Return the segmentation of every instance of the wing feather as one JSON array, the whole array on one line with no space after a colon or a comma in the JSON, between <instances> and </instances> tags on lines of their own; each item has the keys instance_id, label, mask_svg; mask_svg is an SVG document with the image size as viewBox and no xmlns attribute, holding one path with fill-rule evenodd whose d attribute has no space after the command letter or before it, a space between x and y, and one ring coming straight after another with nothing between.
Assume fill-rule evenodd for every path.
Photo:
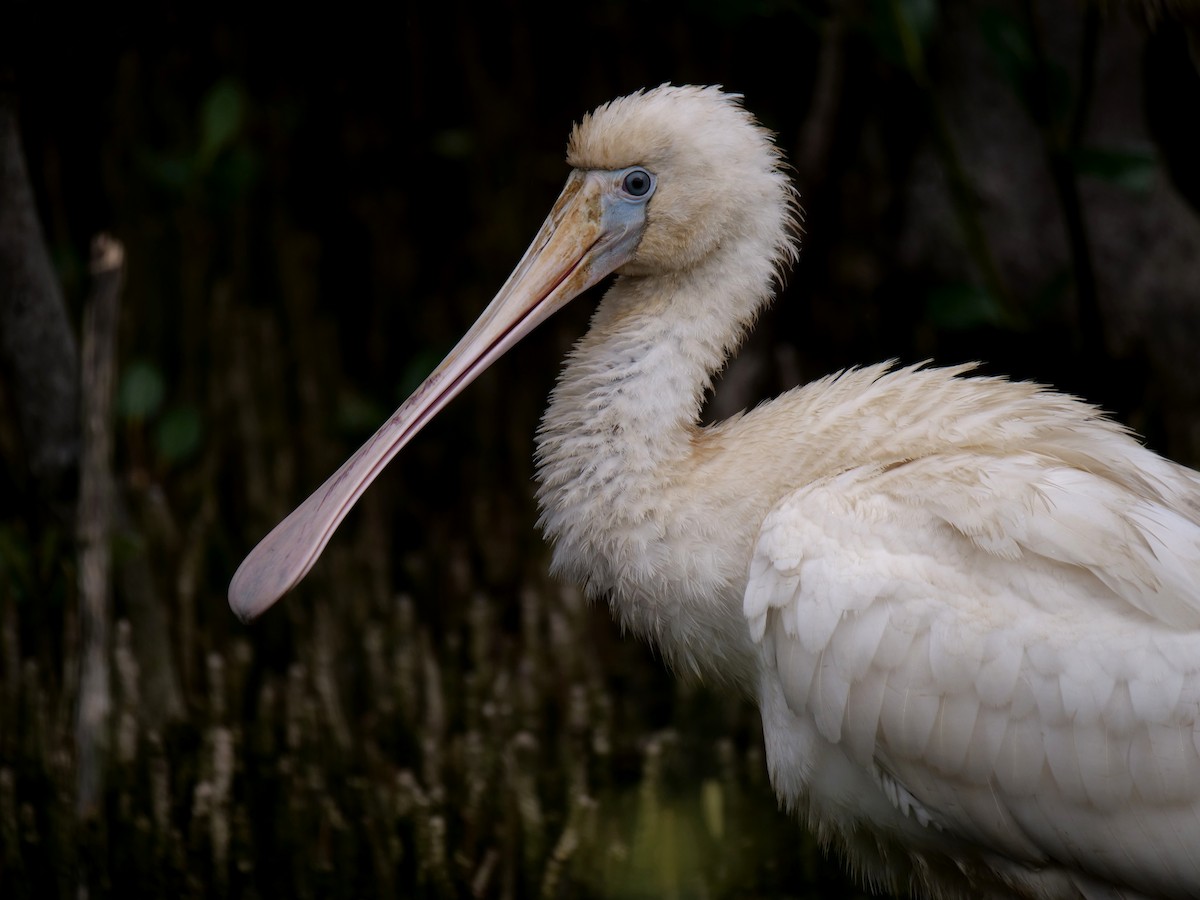
<instances>
[{"instance_id":1,"label":"wing feather","mask_svg":"<svg viewBox=\"0 0 1200 900\"><path fill-rule=\"evenodd\" d=\"M860 679L851 683L846 707L854 712L845 718L842 735L852 760L865 767L870 766L877 749L878 724L887 692L887 683L883 672L878 669L871 669Z\"/></svg>"},{"instance_id":2,"label":"wing feather","mask_svg":"<svg viewBox=\"0 0 1200 900\"><path fill-rule=\"evenodd\" d=\"M964 451L889 467L853 469L798 490L778 504L761 526L743 606L752 635L764 650L764 696L777 679L789 716L763 715L770 748L804 746L809 759L773 759L772 772L793 764L804 771L811 804L847 793L847 760L896 812L891 828L935 830L1033 867L1076 867L1098 880L1087 889L1104 893L1106 883L1155 887L1167 897L1200 892L1200 643L1200 506L1171 492L1197 489L1194 481L1161 468L1125 482L1104 471L1076 468L1032 452L993 458ZM852 806L827 812L846 834L871 822L856 821ZM785 739L791 729L814 729L820 740ZM837 774L837 791L821 783L824 771Z\"/></svg>"},{"instance_id":3,"label":"wing feather","mask_svg":"<svg viewBox=\"0 0 1200 900\"><path fill-rule=\"evenodd\" d=\"M938 760L941 768L947 775L959 776L964 769L980 711L980 705L974 697L961 689L953 693L944 694L940 699L940 705L933 729L930 746L932 757Z\"/></svg>"}]
</instances>

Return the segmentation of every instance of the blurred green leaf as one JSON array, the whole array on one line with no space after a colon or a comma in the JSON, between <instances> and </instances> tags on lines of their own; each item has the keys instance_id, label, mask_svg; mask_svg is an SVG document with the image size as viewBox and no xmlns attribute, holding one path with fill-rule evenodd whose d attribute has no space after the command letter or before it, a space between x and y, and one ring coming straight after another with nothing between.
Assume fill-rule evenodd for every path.
<instances>
[{"instance_id":1,"label":"blurred green leaf","mask_svg":"<svg viewBox=\"0 0 1200 900\"><path fill-rule=\"evenodd\" d=\"M118 414L125 419L144 420L155 414L161 406L164 399L166 390L163 376L156 366L146 361L135 361L128 366L121 377L116 398Z\"/></svg>"},{"instance_id":2,"label":"blurred green leaf","mask_svg":"<svg viewBox=\"0 0 1200 900\"><path fill-rule=\"evenodd\" d=\"M1009 325L1009 318L1001 303L991 294L983 288L966 284L940 287L929 293L926 302L926 314L929 321L937 327L948 330L964 330L986 326L1003 327Z\"/></svg>"},{"instance_id":3,"label":"blurred green leaf","mask_svg":"<svg viewBox=\"0 0 1200 900\"><path fill-rule=\"evenodd\" d=\"M194 185L200 175L213 168L217 184L226 194L239 196L257 175L259 168L257 159L249 149L242 149L240 156L237 148L227 154L242 129L247 111L246 95L240 84L231 78L219 82L211 88L202 101L200 112L200 142L194 154L163 155L148 151L141 152L139 161L151 181L170 190L182 193Z\"/></svg>"},{"instance_id":4,"label":"blurred green leaf","mask_svg":"<svg viewBox=\"0 0 1200 900\"><path fill-rule=\"evenodd\" d=\"M1154 187L1158 171L1158 161L1153 151L1147 148L1126 150L1102 148L1081 148L1074 156L1073 163L1078 174L1093 177L1137 193L1147 193Z\"/></svg>"},{"instance_id":5,"label":"blurred green leaf","mask_svg":"<svg viewBox=\"0 0 1200 900\"><path fill-rule=\"evenodd\" d=\"M203 423L199 410L191 405L172 407L165 413L154 430L154 443L158 456L166 462L172 464L183 461L194 454L200 446L203 433Z\"/></svg>"},{"instance_id":6,"label":"blurred green leaf","mask_svg":"<svg viewBox=\"0 0 1200 900\"><path fill-rule=\"evenodd\" d=\"M241 129L246 113L246 98L242 86L235 80L225 79L213 86L204 99L201 108L201 139L198 158L202 165L207 165L234 140Z\"/></svg>"}]
</instances>

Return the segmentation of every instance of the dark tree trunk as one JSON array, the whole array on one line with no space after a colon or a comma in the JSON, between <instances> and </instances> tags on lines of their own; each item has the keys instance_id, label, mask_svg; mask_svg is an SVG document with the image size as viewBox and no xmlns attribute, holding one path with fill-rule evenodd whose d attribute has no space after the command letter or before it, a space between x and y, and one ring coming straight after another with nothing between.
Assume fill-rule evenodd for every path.
<instances>
[{"instance_id":1,"label":"dark tree trunk","mask_svg":"<svg viewBox=\"0 0 1200 900\"><path fill-rule=\"evenodd\" d=\"M61 524L69 523L73 515L79 453L79 355L65 303L47 251L22 151L15 112L0 99L0 368L9 387L34 493L32 506L51 510Z\"/></svg>"}]
</instances>

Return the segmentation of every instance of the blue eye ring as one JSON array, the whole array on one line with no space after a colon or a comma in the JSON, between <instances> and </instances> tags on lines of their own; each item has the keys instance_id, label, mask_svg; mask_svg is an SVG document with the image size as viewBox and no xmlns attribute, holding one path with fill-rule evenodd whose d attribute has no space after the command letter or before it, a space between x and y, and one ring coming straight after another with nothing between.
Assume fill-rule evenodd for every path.
<instances>
[{"instance_id":1,"label":"blue eye ring","mask_svg":"<svg viewBox=\"0 0 1200 900\"><path fill-rule=\"evenodd\" d=\"M629 198L637 200L647 199L652 193L655 187L655 177L647 170L640 167L634 167L625 174L621 182L621 189Z\"/></svg>"}]
</instances>

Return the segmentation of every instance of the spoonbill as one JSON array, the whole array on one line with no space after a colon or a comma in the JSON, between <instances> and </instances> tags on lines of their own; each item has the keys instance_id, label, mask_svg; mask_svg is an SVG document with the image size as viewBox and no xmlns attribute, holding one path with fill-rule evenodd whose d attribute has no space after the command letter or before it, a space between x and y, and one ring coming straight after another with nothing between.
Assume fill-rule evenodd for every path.
<instances>
[{"instance_id":1,"label":"spoonbill","mask_svg":"<svg viewBox=\"0 0 1200 900\"><path fill-rule=\"evenodd\" d=\"M1088 404L1035 385L970 375L967 368L872 366L831 375L717 425L700 426L700 409L713 381L796 256L796 197L772 139L734 96L714 87L662 86L601 105L574 127L568 144L569 178L543 227L499 293L444 361L368 442L250 553L230 583L230 605L243 620L259 615L306 575L343 517L391 458L454 396L538 323L611 272L618 274L567 361L537 435L537 495L556 570L607 601L621 625L657 644L671 665L742 691L760 707L770 778L781 803L794 811L869 884L936 897L1199 897L1200 878L1200 475L1154 454Z\"/></svg>"}]
</instances>

